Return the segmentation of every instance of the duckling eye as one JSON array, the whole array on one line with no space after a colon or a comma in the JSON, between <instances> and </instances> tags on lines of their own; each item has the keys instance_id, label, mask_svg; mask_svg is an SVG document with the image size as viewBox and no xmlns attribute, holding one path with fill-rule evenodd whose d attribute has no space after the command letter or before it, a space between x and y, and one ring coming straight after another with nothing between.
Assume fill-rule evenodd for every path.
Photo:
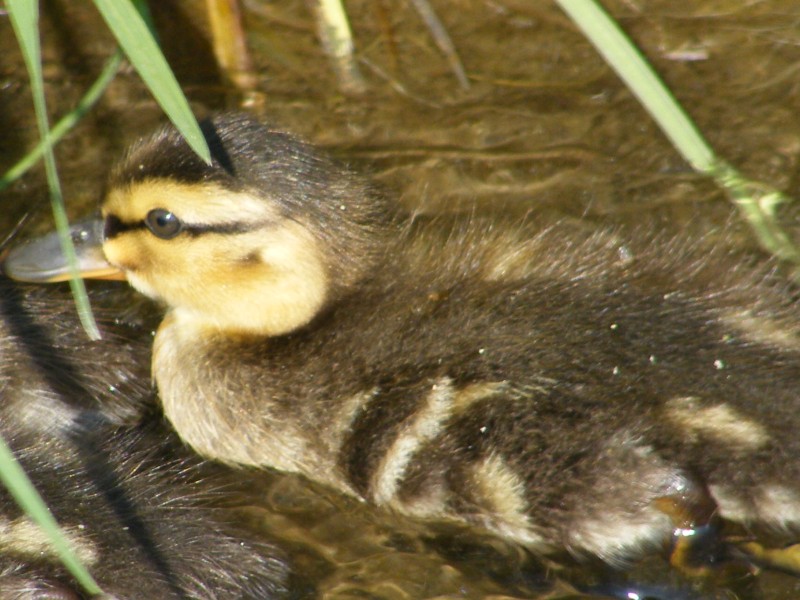
<instances>
[{"instance_id":1,"label":"duckling eye","mask_svg":"<svg viewBox=\"0 0 800 600\"><path fill-rule=\"evenodd\" d=\"M147 214L144 222L147 228L157 237L163 239L171 239L178 235L183 229L183 225L179 218L169 211L165 209L151 209Z\"/></svg>"}]
</instances>

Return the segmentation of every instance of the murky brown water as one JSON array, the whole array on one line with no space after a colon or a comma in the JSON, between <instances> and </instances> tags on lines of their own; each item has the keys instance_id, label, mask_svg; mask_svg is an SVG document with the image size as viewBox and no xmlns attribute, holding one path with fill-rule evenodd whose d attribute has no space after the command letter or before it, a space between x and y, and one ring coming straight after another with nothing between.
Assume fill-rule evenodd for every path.
<instances>
[{"instance_id":1,"label":"murky brown water","mask_svg":"<svg viewBox=\"0 0 800 600\"><path fill-rule=\"evenodd\" d=\"M718 243L713 233L725 224L737 234L731 237L747 253L756 250L751 234L717 187L691 172L640 107L565 16L551 2L519 0L443 0L435 4L454 41L470 79L470 90L462 90L410 3L399 0L352 0L347 2L368 89L361 97L344 96L318 43L311 15L304 2L250 1L245 15L265 101L263 115L368 168L408 206L427 211L472 209L532 212L539 218L581 219L588 225L622 223L677 230ZM749 175L800 198L800 4L792 0L651 0L607 0L604 4L619 18L721 155ZM567 580L592 586L600 571L545 564L504 543L470 532L440 529L396 518L306 485L294 478L274 475L256 483L259 502L243 511L250 524L284 540L293 551L300 574L296 596L330 598L579 598ZM95 111L58 148L59 165L72 215L84 214L97 201L108 165L128 142L161 120L160 113L131 69L120 74ZM44 3L44 68L52 115L59 115L73 106L114 46L89 3L50 0ZM218 80L205 35L203 2L153 2L167 54L199 114L231 106L231 96ZM36 139L26 73L6 17L0 18L0 171L11 165ZM800 597L800 581L778 574L740 580L734 587L701 590L698 597L786 599ZM39 168L0 197L3 231L46 195ZM661 586L660 598L692 597L659 558L635 567L631 579ZM28 231L51 228L46 209ZM797 208L786 207L786 225L795 229Z\"/></svg>"}]
</instances>

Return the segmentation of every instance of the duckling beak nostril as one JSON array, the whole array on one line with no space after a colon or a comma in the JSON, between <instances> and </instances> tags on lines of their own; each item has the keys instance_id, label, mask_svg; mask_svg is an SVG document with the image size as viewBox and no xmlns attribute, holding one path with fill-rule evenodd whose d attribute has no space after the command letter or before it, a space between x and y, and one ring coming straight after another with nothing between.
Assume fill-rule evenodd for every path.
<instances>
[{"instance_id":1,"label":"duckling beak nostril","mask_svg":"<svg viewBox=\"0 0 800 600\"><path fill-rule=\"evenodd\" d=\"M3 262L3 272L12 279L30 282L55 282L69 280L70 270L57 233L51 233L13 248L8 253ZM107 263L102 251L102 240L103 222L94 219L79 222L70 226L69 233L75 247L79 276L86 279L125 279L124 273Z\"/></svg>"}]
</instances>

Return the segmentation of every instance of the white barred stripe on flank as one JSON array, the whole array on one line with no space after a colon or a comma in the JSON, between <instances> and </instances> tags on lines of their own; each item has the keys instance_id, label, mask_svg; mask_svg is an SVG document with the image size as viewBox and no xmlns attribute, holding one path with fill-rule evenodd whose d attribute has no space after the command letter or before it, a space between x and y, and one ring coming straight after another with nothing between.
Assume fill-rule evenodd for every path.
<instances>
[{"instance_id":1,"label":"white barred stripe on flank","mask_svg":"<svg viewBox=\"0 0 800 600\"><path fill-rule=\"evenodd\" d=\"M34 558L39 560L48 559L56 562L60 560L58 553L51 543L50 539L39 526L27 517L22 517L12 520L0 517L0 546L6 552ZM90 567L99 560L98 550L89 537L74 527L62 527L61 529L70 546L80 560L86 565Z\"/></svg>"},{"instance_id":2,"label":"white barred stripe on flank","mask_svg":"<svg viewBox=\"0 0 800 600\"><path fill-rule=\"evenodd\" d=\"M342 402L326 432L326 441L328 449L332 456L339 454L344 443L346 435L351 432L354 422L359 414L365 410L370 401L374 399L378 392L378 388L374 387L353 395Z\"/></svg>"},{"instance_id":3,"label":"white barred stripe on flank","mask_svg":"<svg viewBox=\"0 0 800 600\"><path fill-rule=\"evenodd\" d=\"M770 436L763 426L742 414L732 407L724 403L704 406L698 397L681 397L669 400L666 405L666 417L678 426L689 436L708 438L727 445L733 450L745 451L760 448L770 441Z\"/></svg>"},{"instance_id":4,"label":"white barred stripe on flank","mask_svg":"<svg viewBox=\"0 0 800 600\"><path fill-rule=\"evenodd\" d=\"M454 397L453 406L453 412L456 413L463 411L473 404L489 397L508 390L509 386L507 382L501 381L485 381L470 384L458 390Z\"/></svg>"},{"instance_id":5,"label":"white barred stripe on flank","mask_svg":"<svg viewBox=\"0 0 800 600\"><path fill-rule=\"evenodd\" d=\"M426 403L415 416L410 424L401 431L392 445L382 459L372 479L372 495L376 504L384 504L389 502L395 497L398 485L404 476L409 463L419 448L426 442L440 433L443 423L450 415L454 393L451 378L443 377L435 383L426 397Z\"/></svg>"},{"instance_id":6,"label":"white barred stripe on flank","mask_svg":"<svg viewBox=\"0 0 800 600\"><path fill-rule=\"evenodd\" d=\"M724 312L721 316L722 323L733 329L736 333L747 341L778 348L783 350L796 351L800 350L800 333L794 323L786 319L773 318L762 314L755 314L751 309L735 311L731 310Z\"/></svg>"},{"instance_id":7,"label":"white barred stripe on flank","mask_svg":"<svg viewBox=\"0 0 800 600\"><path fill-rule=\"evenodd\" d=\"M507 390L508 386L506 382L489 381L472 383L456 390L450 378L444 376L432 386L424 404L410 423L399 434L397 438L384 456L372 478L372 495L376 503L383 504L392 502L405 475L408 466L418 450L426 443L440 434L445 423L452 415L460 413L475 403ZM422 502L419 507L423 512L432 510L431 502ZM417 500L407 500L404 505L412 504ZM442 511L440 505L437 510Z\"/></svg>"},{"instance_id":8,"label":"white barred stripe on flank","mask_svg":"<svg viewBox=\"0 0 800 600\"><path fill-rule=\"evenodd\" d=\"M477 499L485 508L482 518L484 526L520 543L533 547L545 548L544 539L534 531L528 513L529 506L525 496L525 484L513 469L501 456L492 453L474 466L472 470L472 479L474 483Z\"/></svg>"}]
</instances>

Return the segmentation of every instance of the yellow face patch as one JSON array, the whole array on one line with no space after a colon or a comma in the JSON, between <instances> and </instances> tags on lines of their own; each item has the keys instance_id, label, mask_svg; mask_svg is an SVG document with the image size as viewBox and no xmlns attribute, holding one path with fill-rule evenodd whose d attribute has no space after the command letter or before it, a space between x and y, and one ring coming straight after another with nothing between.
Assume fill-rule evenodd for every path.
<instances>
[{"instance_id":1,"label":"yellow face patch","mask_svg":"<svg viewBox=\"0 0 800 600\"><path fill-rule=\"evenodd\" d=\"M323 305L328 285L323 260L314 237L301 223L280 216L276 207L268 200L204 184L195 186L166 181L148 181L112 191L102 209L104 216L118 221L117 230L110 232L102 247L108 261L125 272L130 283L141 292L163 302L199 323L217 329L235 330L244 333L271 334L285 333L308 322ZM148 213L158 209L172 212L184 228L165 240L147 226Z\"/></svg>"},{"instance_id":2,"label":"yellow face patch","mask_svg":"<svg viewBox=\"0 0 800 600\"><path fill-rule=\"evenodd\" d=\"M198 225L218 225L235 221L254 222L277 221L280 217L275 206L262 199L243 192L233 192L216 185L206 183L198 184L186 184L163 179L140 182L110 191L101 209L103 216L114 215L127 224L142 221L151 210L159 208L165 209L175 214L184 223Z\"/></svg>"}]
</instances>

